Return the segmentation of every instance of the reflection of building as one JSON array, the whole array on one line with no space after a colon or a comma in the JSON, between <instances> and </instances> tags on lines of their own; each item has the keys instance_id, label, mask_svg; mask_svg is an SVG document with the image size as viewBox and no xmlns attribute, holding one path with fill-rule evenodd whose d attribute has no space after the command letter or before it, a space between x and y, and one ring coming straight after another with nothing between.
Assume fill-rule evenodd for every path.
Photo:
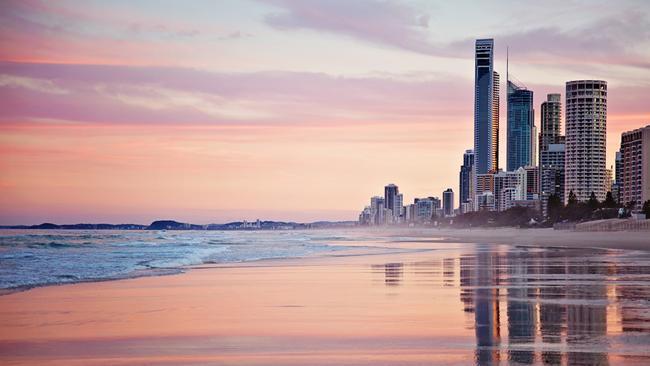
<instances>
[{"instance_id":1,"label":"reflection of building","mask_svg":"<svg viewBox=\"0 0 650 366\"><path fill-rule=\"evenodd\" d=\"M482 251L477 253L476 286L474 297L475 330L477 345L476 357L479 364L488 364L498 359L498 351L493 348L500 344L499 294L498 285L498 276L496 270L498 267L498 257L491 253Z\"/></svg>"},{"instance_id":2,"label":"reflection of building","mask_svg":"<svg viewBox=\"0 0 650 366\"><path fill-rule=\"evenodd\" d=\"M529 268L527 264L528 258L516 255L512 255L508 257L508 276L509 284L507 292L508 300L507 310L508 322L508 332L509 344L513 345L520 343L528 344L533 342L535 337L536 321L536 314L534 304L532 300L535 291L529 287ZM532 364L534 360L534 352L531 350L510 350L509 354L512 361L523 364Z\"/></svg>"},{"instance_id":3,"label":"reflection of building","mask_svg":"<svg viewBox=\"0 0 650 366\"><path fill-rule=\"evenodd\" d=\"M387 263L383 265L372 265L373 272L383 272L384 276L384 282L386 286L396 286L400 284L402 278L403 270L403 263Z\"/></svg>"},{"instance_id":4,"label":"reflection of building","mask_svg":"<svg viewBox=\"0 0 650 366\"><path fill-rule=\"evenodd\" d=\"M562 333L566 319L566 309L565 305L559 302L565 297L566 290L566 286L544 286L539 289L539 296L540 300L539 307L539 326L542 342L556 344L562 342ZM565 265L557 264L559 258L549 256L549 252L544 252L542 259L544 265L540 266L540 271L544 278L549 277L560 277L566 274ZM562 363L562 355L560 351L550 347L542 350L542 362L547 365L557 365ZM554 265L547 265L552 261L557 263Z\"/></svg>"},{"instance_id":5,"label":"reflection of building","mask_svg":"<svg viewBox=\"0 0 650 366\"><path fill-rule=\"evenodd\" d=\"M606 352L607 344L602 341L607 332L607 309L606 304L593 305L594 301L607 299L607 293L605 284L595 284L585 285L573 285L567 292L567 298L573 300L581 300L588 299L591 303L583 304L572 300L567 306L567 342L570 346L584 344L587 339L591 347L604 350L601 352L568 352L568 365L608 365L608 356ZM604 274L604 268L583 263L570 266L568 271L570 275ZM600 340L603 344L597 344Z\"/></svg>"}]
</instances>

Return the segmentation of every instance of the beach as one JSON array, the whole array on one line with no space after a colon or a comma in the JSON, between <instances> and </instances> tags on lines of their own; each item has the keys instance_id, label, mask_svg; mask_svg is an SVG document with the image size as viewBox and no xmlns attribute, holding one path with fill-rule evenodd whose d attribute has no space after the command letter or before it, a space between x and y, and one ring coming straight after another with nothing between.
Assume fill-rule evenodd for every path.
<instances>
[{"instance_id":1,"label":"beach","mask_svg":"<svg viewBox=\"0 0 650 366\"><path fill-rule=\"evenodd\" d=\"M527 240L488 244L493 240L504 240L510 230L499 230L483 245L441 240L433 230L405 237L402 231L383 241L345 242L346 250L301 258L271 259L241 263L194 265L180 274L42 287L0 296L0 357L5 365L168 365L172 364L263 365L406 365L523 364L647 364L650 360L650 322L647 299L650 295L650 254L638 250L577 248L585 243L579 242L572 248L519 247L506 244L529 244ZM549 235L540 245L555 245L556 236ZM484 236L490 230L473 230L471 235ZM630 239L623 247L642 245ZM595 247L615 247L614 241Z\"/></svg>"}]
</instances>

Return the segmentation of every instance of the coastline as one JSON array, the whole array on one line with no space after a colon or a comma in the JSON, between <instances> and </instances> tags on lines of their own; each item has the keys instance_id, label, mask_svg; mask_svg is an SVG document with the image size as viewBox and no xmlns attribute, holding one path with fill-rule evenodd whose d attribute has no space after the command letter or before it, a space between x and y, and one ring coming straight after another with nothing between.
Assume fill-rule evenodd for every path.
<instances>
[{"instance_id":1,"label":"coastline","mask_svg":"<svg viewBox=\"0 0 650 366\"><path fill-rule=\"evenodd\" d=\"M471 364L482 349L478 345L474 314L467 311L468 301L482 301L482 297L471 298L473 291L466 279L480 274L475 267L488 252L500 257L501 266L526 265L518 259L520 255L531 255L538 260L545 258L541 252L501 246L507 239L518 245L534 238L533 231L480 229L471 231L409 230L409 241L401 230L391 231L393 240L378 244L403 251L379 253L361 245L343 255L264 260L190 267L181 274L41 287L0 297L0 354L7 365L157 365L180 364L281 365L387 364L422 365L436 363ZM583 347L579 354L589 362L607 357L611 362L629 362L628 354L636 355L641 366L650 358L650 351L638 348L647 338L633 338L631 343L617 344L605 350ZM513 325L501 324L502 344L488 352L532 352L530 347L506 335ZM601 258L602 250L577 248L564 251L552 248L552 253L565 253L579 262L583 255ZM501 321L507 321L509 305L522 305L506 296L494 298L499 304ZM566 343L533 345L547 352L566 353ZM612 317L604 320L622 330L617 312L600 310ZM520 292L521 282L489 283L495 287L511 285ZM592 299L585 299L585 305L572 305L576 310L596 306ZM594 288L600 292L604 279L596 275ZM484 237L478 244L464 244L473 236ZM628 256L622 260L635 261L637 256ZM615 250L605 259L618 257ZM548 241L538 241L541 246L553 244ZM486 248L479 243L496 242ZM437 240L443 233L450 239ZM487 265L484 270L493 271L493 266ZM621 279L608 279L612 285ZM522 272L504 270L503 274ZM524 241L513 239L524 236Z\"/></svg>"}]
</instances>

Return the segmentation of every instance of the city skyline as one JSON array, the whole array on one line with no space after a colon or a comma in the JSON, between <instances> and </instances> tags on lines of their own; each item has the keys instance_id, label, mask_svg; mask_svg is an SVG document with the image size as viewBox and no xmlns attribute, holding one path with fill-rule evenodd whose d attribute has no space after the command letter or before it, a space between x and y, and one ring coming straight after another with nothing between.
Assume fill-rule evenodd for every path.
<instances>
[{"instance_id":1,"label":"city skyline","mask_svg":"<svg viewBox=\"0 0 650 366\"><path fill-rule=\"evenodd\" d=\"M30 224L44 222L148 222L162 217L200 223L223 222L235 219L354 220L373 189L395 181L406 193L404 203L452 188L458 193L458 170L464 150L472 149L474 39L495 38L494 71L504 74L506 45L510 54L510 69L534 94L535 123L539 133L540 106L550 92L564 95L566 80L607 80L607 168L613 165L622 132L646 126L650 118L646 96L650 94L650 69L648 9L643 2L627 2L613 6L603 2L521 8L513 2L495 3L491 9L469 9L462 23L454 26L447 18L458 13L448 4L380 2L223 2L220 7L199 1L187 7L172 3L140 3L129 9L127 3L27 2L6 2L1 5L2 43L13 45L0 50L0 92L8 106L0 112L0 224ZM506 98L501 81L499 167L506 168ZM348 15L354 25L328 21L328 15ZM569 27L564 22L581 9L581 19ZM482 17L485 12L495 16L489 22ZM361 11L369 15L363 19L353 16ZM596 34L591 29L607 29Z\"/></svg>"}]
</instances>

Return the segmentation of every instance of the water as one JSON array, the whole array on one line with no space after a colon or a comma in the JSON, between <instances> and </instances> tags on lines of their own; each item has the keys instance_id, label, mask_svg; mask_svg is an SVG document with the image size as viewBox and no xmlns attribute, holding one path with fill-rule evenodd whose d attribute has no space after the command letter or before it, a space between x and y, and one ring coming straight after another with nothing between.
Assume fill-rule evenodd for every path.
<instances>
[{"instance_id":1,"label":"water","mask_svg":"<svg viewBox=\"0 0 650 366\"><path fill-rule=\"evenodd\" d=\"M13 288L181 272L184 266L203 263L244 262L267 258L328 257L283 267L282 261L252 272L244 265L205 273L228 281L209 281L197 304L190 297L176 297L177 288L140 289L143 299L154 297L164 299L134 316L132 308L150 304L127 296L115 299L112 292L97 291L92 298L111 315L101 331L109 333L128 323L128 329L151 329L152 335L174 329L179 338L143 336L110 345L112 354L143 352L141 357L157 357L163 351L175 356L200 356L220 364L230 356L239 360L249 356L259 364L290 364L292 354L303 355L303 364L326 365L329 356L343 364L387 364L422 365L431 363L493 365L650 365L650 252L591 248L539 248L518 246L446 243L432 236L434 232L295 231L262 232L118 231L11 231L0 231L0 287ZM13 334L37 317L33 331L59 334L58 324L72 323L95 332L97 315L73 304L63 310L45 307L33 313L11 308L12 296L2 297L8 309L4 320L5 334ZM46 352L46 357L97 357L93 350L105 349L104 339L88 340L80 348L74 341L64 340L45 351L32 343L0 345L0 352ZM195 327L205 332L199 337L194 337ZM231 329L242 329L243 334L230 334ZM265 278L251 286L251 279Z\"/></svg>"},{"instance_id":2,"label":"water","mask_svg":"<svg viewBox=\"0 0 650 366\"><path fill-rule=\"evenodd\" d=\"M344 247L331 245L341 238L332 236L325 232L271 231L262 232L248 231L123 231L83 230L0 230L0 289L10 289L87 281L126 278L147 275L177 273L184 266L208 263L243 262L263 259L301 257L339 250Z\"/></svg>"}]
</instances>

